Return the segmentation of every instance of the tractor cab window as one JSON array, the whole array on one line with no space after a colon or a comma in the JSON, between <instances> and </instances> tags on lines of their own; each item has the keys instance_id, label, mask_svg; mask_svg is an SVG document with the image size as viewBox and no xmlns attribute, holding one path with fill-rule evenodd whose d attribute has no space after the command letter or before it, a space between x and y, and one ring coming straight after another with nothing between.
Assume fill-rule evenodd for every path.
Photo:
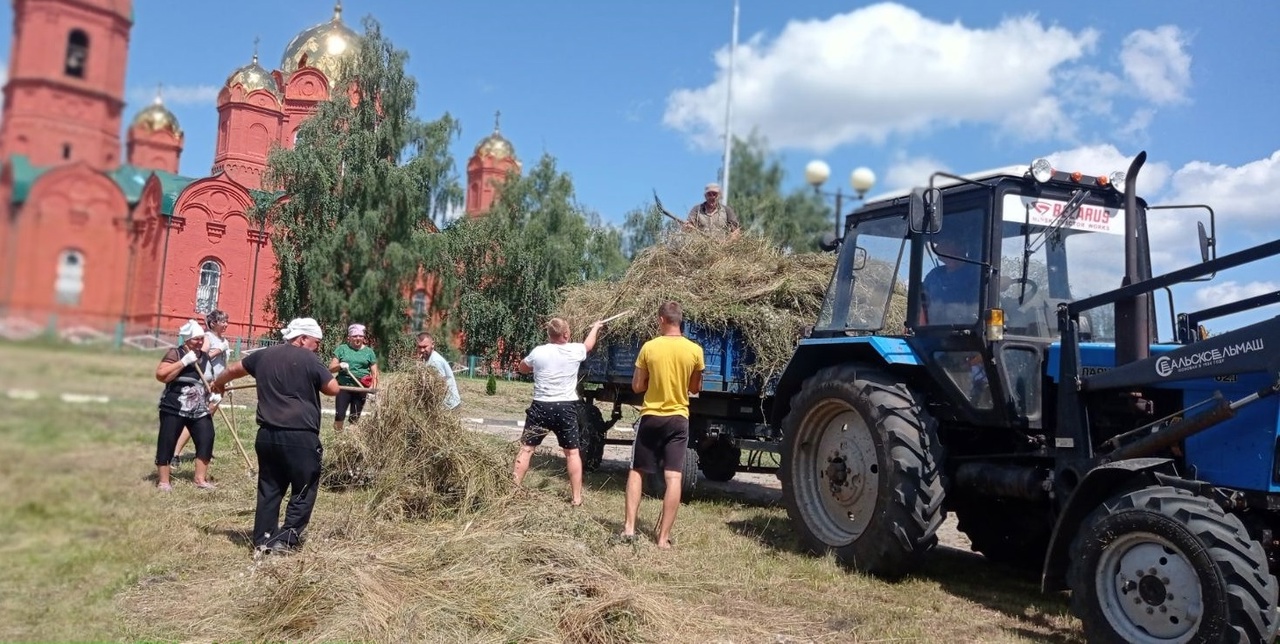
<instances>
[{"instance_id":1,"label":"tractor cab window","mask_svg":"<svg viewBox=\"0 0 1280 644\"><path fill-rule=\"evenodd\" d=\"M1124 265L1123 211L1086 203L1064 220L1061 216L1067 200L1007 194L1004 199L1001 225L1000 304L1005 313L1006 335L1046 338L1057 338L1057 305L1120 287ZM1114 339L1114 314L1111 305L1082 313L1082 324L1089 324L1088 338L1098 342Z\"/></svg>"},{"instance_id":2,"label":"tractor cab window","mask_svg":"<svg viewBox=\"0 0 1280 644\"><path fill-rule=\"evenodd\" d=\"M856 222L841 246L834 272L815 329L860 332L883 332L889 336L904 333L907 285L902 261L906 247L907 223L903 216L890 216Z\"/></svg>"},{"instance_id":3,"label":"tractor cab window","mask_svg":"<svg viewBox=\"0 0 1280 644\"><path fill-rule=\"evenodd\" d=\"M973 325L978 321L980 313L980 285L982 274L982 253L986 211L982 207L968 210L948 211L944 216L941 231L927 238L924 276L921 286L921 323L927 325Z\"/></svg>"}]
</instances>

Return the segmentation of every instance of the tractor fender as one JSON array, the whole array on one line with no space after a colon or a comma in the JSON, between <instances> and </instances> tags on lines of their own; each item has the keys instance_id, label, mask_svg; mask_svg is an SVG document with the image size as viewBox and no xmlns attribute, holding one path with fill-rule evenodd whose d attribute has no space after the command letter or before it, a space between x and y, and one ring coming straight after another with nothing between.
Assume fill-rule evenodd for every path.
<instances>
[{"instance_id":1,"label":"tractor fender","mask_svg":"<svg viewBox=\"0 0 1280 644\"><path fill-rule=\"evenodd\" d=\"M897 368L921 367L922 362L904 338L877 336L860 336L856 337L810 338L801 340L774 388L772 401L767 420L772 427L781 427L782 421L790 411L791 400L808 378L825 368L839 364L858 363L892 372Z\"/></svg>"},{"instance_id":2,"label":"tractor fender","mask_svg":"<svg viewBox=\"0 0 1280 644\"><path fill-rule=\"evenodd\" d=\"M1171 458L1137 458L1106 463L1090 470L1067 500L1055 523L1042 571L1042 592L1066 590L1066 571L1069 561L1069 547L1085 518L1102 503L1116 495L1135 487L1144 487L1155 480L1154 473L1177 475Z\"/></svg>"}]
</instances>

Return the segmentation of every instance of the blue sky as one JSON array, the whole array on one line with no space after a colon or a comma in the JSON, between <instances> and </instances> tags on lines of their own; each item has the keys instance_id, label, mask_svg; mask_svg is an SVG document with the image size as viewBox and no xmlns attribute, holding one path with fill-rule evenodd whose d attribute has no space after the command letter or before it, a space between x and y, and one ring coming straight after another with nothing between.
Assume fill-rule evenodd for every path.
<instances>
[{"instance_id":1,"label":"blue sky","mask_svg":"<svg viewBox=\"0 0 1280 644\"><path fill-rule=\"evenodd\" d=\"M965 172L1025 163L1049 155L1058 167L1099 173L1121 168L1142 148L1150 155L1142 192L1153 202L1188 200L1216 205L1223 253L1263 240L1280 199L1280 40L1280 3L1124 2L1085 0L1069 3L907 1L902 3L742 0L734 99L734 134L760 131L783 156L791 185L802 185L805 162L821 157L833 168L832 189L863 164L880 177L874 193L923 181L934 168ZM641 3L570 1L408 2L400 0L347 0L343 15L352 26L371 13L397 45L410 53L410 71L420 82L419 113L426 119L448 112L461 120L464 133L453 149L460 173L476 142L492 130L494 110L502 110L502 129L527 167L546 151L574 178L580 202L614 223L657 191L672 209L690 207L719 170L732 0L653 0ZM147 104L159 82L187 134L181 172L202 177L211 165L216 119L214 96L229 72L249 61L257 36L263 65L276 67L286 43L300 30L329 18L333 3L325 0L184 2L137 0L127 80L131 114ZM1194 223L1183 218L1152 226L1158 263L1167 270L1193 261ZM1273 270L1225 279L1226 285L1188 290L1185 296L1204 306L1280 284ZM11 5L2 4L0 19L11 25Z\"/></svg>"}]
</instances>

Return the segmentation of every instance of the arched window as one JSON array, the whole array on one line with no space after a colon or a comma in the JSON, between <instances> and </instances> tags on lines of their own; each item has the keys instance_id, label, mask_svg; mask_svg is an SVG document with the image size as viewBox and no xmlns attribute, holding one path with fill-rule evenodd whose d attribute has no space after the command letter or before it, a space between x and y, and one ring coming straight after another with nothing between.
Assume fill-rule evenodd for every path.
<instances>
[{"instance_id":1,"label":"arched window","mask_svg":"<svg viewBox=\"0 0 1280 644\"><path fill-rule=\"evenodd\" d=\"M196 312L200 314L206 314L217 308L222 268L218 262L211 260L207 260L201 265L196 298Z\"/></svg>"},{"instance_id":2,"label":"arched window","mask_svg":"<svg viewBox=\"0 0 1280 644\"><path fill-rule=\"evenodd\" d=\"M64 73L69 76L84 78L89 46L89 37L83 30L75 29L68 35Z\"/></svg>"},{"instance_id":3,"label":"arched window","mask_svg":"<svg viewBox=\"0 0 1280 644\"><path fill-rule=\"evenodd\" d=\"M59 304L69 306L78 306L83 289L84 263L84 256L79 250L68 249L61 252L58 257L55 286L55 294L56 300Z\"/></svg>"},{"instance_id":4,"label":"arched window","mask_svg":"<svg viewBox=\"0 0 1280 644\"><path fill-rule=\"evenodd\" d=\"M418 289L413 293L411 301L412 302L413 318L412 323L414 332L423 330L426 320L426 316L428 305L428 298L425 290Z\"/></svg>"}]
</instances>

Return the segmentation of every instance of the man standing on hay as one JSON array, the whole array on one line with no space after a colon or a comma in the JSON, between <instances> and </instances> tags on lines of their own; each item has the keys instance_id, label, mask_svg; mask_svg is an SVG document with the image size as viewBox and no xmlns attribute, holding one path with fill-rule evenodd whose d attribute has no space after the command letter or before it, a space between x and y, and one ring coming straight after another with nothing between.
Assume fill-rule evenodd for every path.
<instances>
[{"instance_id":1,"label":"man standing on hay","mask_svg":"<svg viewBox=\"0 0 1280 644\"><path fill-rule=\"evenodd\" d=\"M569 324L563 318L552 318L546 325L548 342L533 349L516 367L520 373L534 375L534 388L531 406L527 409L525 426L521 439L521 447L514 464L514 479L517 486L521 485L535 450L542 442L549 431L554 432L564 452L570 481L571 503L574 507L582 505L582 464L579 452L580 442L578 416L579 396L577 390L577 379L580 365L594 347L603 321L593 322L583 343L570 343L571 332Z\"/></svg>"},{"instance_id":2,"label":"man standing on hay","mask_svg":"<svg viewBox=\"0 0 1280 644\"><path fill-rule=\"evenodd\" d=\"M734 235L738 234L741 228L739 219L731 207L726 203L720 202L721 189L718 183L710 183L705 186L704 195L705 200L692 208L686 219L687 227L706 231L727 232Z\"/></svg>"},{"instance_id":3,"label":"man standing on hay","mask_svg":"<svg viewBox=\"0 0 1280 644\"><path fill-rule=\"evenodd\" d=\"M632 383L633 392L644 394L644 401L633 444L633 453L625 491L625 514L622 540L631 542L635 537L635 527L642 491L642 481L645 474L663 474L666 485L656 542L660 549L671 548L671 532L681 500L681 482L689 435L689 395L699 393L702 387L702 373L705 368L703 349L696 343L684 337L681 328L683 318L680 303L667 301L658 308L659 337L653 338L643 345L636 359Z\"/></svg>"},{"instance_id":4,"label":"man standing on hay","mask_svg":"<svg viewBox=\"0 0 1280 644\"><path fill-rule=\"evenodd\" d=\"M317 355L323 335L319 324L312 318L293 319L281 332L286 342L247 355L243 360L228 367L211 385L215 393L224 393L227 383L246 375L254 375L258 402L256 419L259 426L255 447L258 463L257 503L253 532L253 541L259 554L291 551L300 547L302 534L310 521L320 481L323 450L320 440L321 411L319 393L334 397L339 391L339 384ZM292 488L283 524L279 523L280 507L286 488Z\"/></svg>"}]
</instances>

